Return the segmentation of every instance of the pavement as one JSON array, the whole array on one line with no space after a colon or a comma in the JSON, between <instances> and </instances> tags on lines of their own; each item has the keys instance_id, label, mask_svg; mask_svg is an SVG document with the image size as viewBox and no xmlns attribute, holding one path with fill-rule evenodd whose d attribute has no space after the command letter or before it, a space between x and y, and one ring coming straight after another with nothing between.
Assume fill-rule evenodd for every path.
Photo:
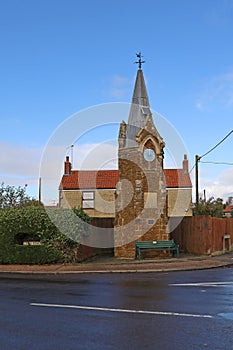
<instances>
[{"instance_id":1,"label":"pavement","mask_svg":"<svg viewBox=\"0 0 233 350\"><path fill-rule=\"evenodd\" d=\"M101 256L97 256L85 262L74 264L61 264L39 265L0 265L0 277L9 274L17 275L28 274L69 274L92 273L121 273L128 272L126 273L147 272L166 272L177 271L196 270L217 268L224 267L233 267L233 251L221 255L209 256L200 256L181 254L179 258L175 258L171 257L165 258L143 259L139 260L129 259L122 259L111 257Z\"/></svg>"}]
</instances>

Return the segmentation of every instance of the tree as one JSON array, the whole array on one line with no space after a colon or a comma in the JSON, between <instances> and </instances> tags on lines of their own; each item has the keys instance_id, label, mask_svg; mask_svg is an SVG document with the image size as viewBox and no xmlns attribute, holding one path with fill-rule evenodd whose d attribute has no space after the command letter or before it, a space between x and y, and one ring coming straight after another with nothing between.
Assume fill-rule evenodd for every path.
<instances>
[{"instance_id":1,"label":"tree","mask_svg":"<svg viewBox=\"0 0 233 350\"><path fill-rule=\"evenodd\" d=\"M198 200L200 201L194 205L194 214L195 216L200 215L209 215L213 217L217 217L221 218L223 215L223 208L224 210L223 200L220 198L214 199L214 197L210 197L208 200L202 199Z\"/></svg>"},{"instance_id":2,"label":"tree","mask_svg":"<svg viewBox=\"0 0 233 350\"><path fill-rule=\"evenodd\" d=\"M33 198L27 195L26 192L27 184L23 187L19 186L19 187L12 186L1 183L0 188L0 208L5 208L18 207L26 205L30 203L31 204L38 204L38 201L37 201Z\"/></svg>"}]
</instances>

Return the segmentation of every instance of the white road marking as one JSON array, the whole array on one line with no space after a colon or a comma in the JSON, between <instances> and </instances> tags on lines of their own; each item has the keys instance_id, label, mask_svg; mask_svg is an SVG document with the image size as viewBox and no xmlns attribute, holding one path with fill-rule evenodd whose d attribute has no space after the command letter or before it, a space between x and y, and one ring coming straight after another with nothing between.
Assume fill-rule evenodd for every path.
<instances>
[{"instance_id":1,"label":"white road marking","mask_svg":"<svg viewBox=\"0 0 233 350\"><path fill-rule=\"evenodd\" d=\"M181 283L173 284L169 284L169 286L176 286L187 287L192 286L197 287L201 286L208 287L220 287L229 286L233 285L233 282L202 282L200 283Z\"/></svg>"},{"instance_id":2,"label":"white road marking","mask_svg":"<svg viewBox=\"0 0 233 350\"><path fill-rule=\"evenodd\" d=\"M152 311L142 310L126 309L112 308L102 307L86 306L76 305L56 304L36 303L30 303L31 306L44 307L59 308L76 309L89 310L100 311L117 312L122 313L143 314L157 315L174 316L188 317L203 318L212 318L214 317L210 315L192 314L187 313L169 312Z\"/></svg>"}]
</instances>

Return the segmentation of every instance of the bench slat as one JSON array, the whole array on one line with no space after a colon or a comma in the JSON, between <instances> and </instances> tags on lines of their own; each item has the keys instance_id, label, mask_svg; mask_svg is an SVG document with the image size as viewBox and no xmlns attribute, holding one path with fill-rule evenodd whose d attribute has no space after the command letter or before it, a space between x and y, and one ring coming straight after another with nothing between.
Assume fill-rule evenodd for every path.
<instances>
[{"instance_id":1,"label":"bench slat","mask_svg":"<svg viewBox=\"0 0 233 350\"><path fill-rule=\"evenodd\" d=\"M143 241L135 242L136 254L136 258L140 258L140 251L151 250L168 250L173 252L174 253L175 251L178 258L179 254L179 245L175 243L173 239L169 240L165 240L149 241Z\"/></svg>"}]
</instances>

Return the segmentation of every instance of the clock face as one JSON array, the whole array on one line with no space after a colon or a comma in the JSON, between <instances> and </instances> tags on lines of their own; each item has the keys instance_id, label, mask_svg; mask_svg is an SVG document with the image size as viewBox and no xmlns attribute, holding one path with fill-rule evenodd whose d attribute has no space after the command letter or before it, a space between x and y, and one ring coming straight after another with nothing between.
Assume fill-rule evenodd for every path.
<instances>
[{"instance_id":1,"label":"clock face","mask_svg":"<svg viewBox=\"0 0 233 350\"><path fill-rule=\"evenodd\" d=\"M155 154L154 150L148 148L144 150L144 159L149 162L152 162L155 158Z\"/></svg>"}]
</instances>

